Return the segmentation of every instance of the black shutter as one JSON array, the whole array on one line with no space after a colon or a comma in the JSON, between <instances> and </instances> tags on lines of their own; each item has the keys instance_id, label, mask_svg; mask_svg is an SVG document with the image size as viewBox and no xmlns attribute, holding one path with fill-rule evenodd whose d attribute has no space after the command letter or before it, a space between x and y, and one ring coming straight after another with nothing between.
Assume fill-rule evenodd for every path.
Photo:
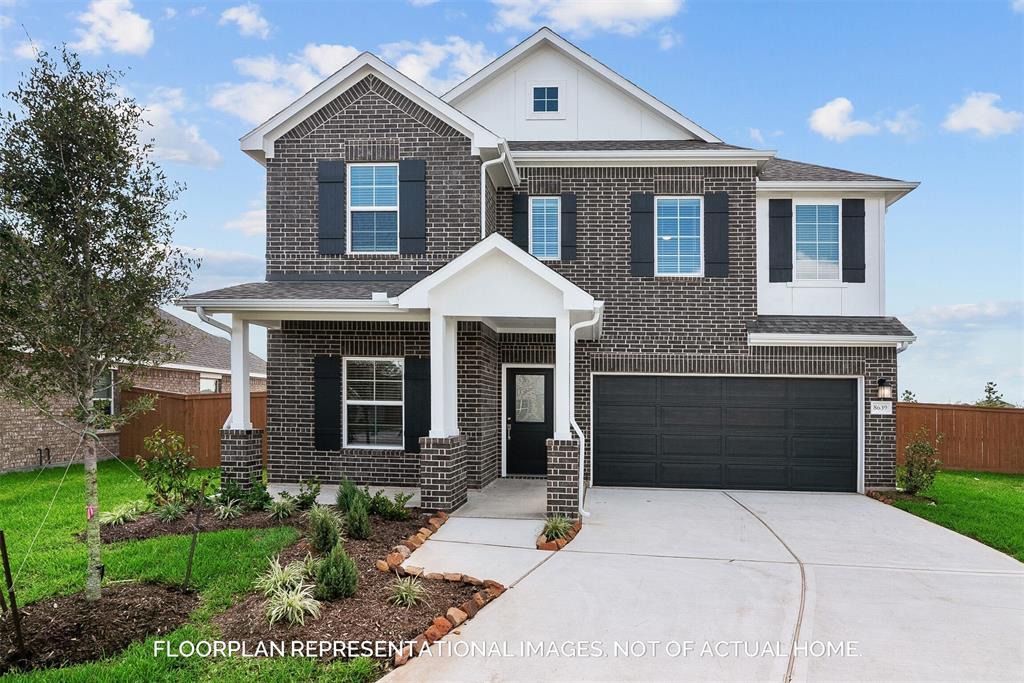
<instances>
[{"instance_id":1,"label":"black shutter","mask_svg":"<svg viewBox=\"0 0 1024 683\"><path fill-rule=\"evenodd\" d=\"M561 193L561 261L572 261L576 259L577 245L576 239L577 225L577 203L575 193Z\"/></svg>"},{"instance_id":2,"label":"black shutter","mask_svg":"<svg viewBox=\"0 0 1024 683\"><path fill-rule=\"evenodd\" d=\"M318 198L319 210L318 237L320 254L344 254L346 250L345 229L345 162L341 160L320 160L318 164Z\"/></svg>"},{"instance_id":3,"label":"black shutter","mask_svg":"<svg viewBox=\"0 0 1024 683\"><path fill-rule=\"evenodd\" d=\"M842 219L841 223L842 237L842 282L848 282L861 283L865 282L865 199L842 199Z\"/></svg>"},{"instance_id":4,"label":"black shutter","mask_svg":"<svg viewBox=\"0 0 1024 683\"><path fill-rule=\"evenodd\" d=\"M333 356L318 355L314 359L314 449L319 450L339 450L341 446L341 358Z\"/></svg>"},{"instance_id":5,"label":"black shutter","mask_svg":"<svg viewBox=\"0 0 1024 683\"><path fill-rule=\"evenodd\" d=\"M426 357L405 357L404 362L404 393L405 429L405 452L420 453L419 438L429 434L430 420L430 359Z\"/></svg>"},{"instance_id":6,"label":"black shutter","mask_svg":"<svg viewBox=\"0 0 1024 683\"><path fill-rule=\"evenodd\" d=\"M706 277L716 277L723 278L728 276L729 244L728 223L729 225L728 192L705 192L704 199L704 273Z\"/></svg>"},{"instance_id":7,"label":"black shutter","mask_svg":"<svg viewBox=\"0 0 1024 683\"><path fill-rule=\"evenodd\" d=\"M529 227L528 210L529 198L527 193L515 193L513 196L513 219L512 242L524 250L528 251L529 247Z\"/></svg>"},{"instance_id":8,"label":"black shutter","mask_svg":"<svg viewBox=\"0 0 1024 683\"><path fill-rule=\"evenodd\" d=\"M399 161L399 221L399 252L403 254L422 254L426 252L426 161L417 159Z\"/></svg>"},{"instance_id":9,"label":"black shutter","mask_svg":"<svg viewBox=\"0 0 1024 683\"><path fill-rule=\"evenodd\" d=\"M793 278L792 227L792 199L769 199L769 282L791 282Z\"/></svg>"},{"instance_id":10,"label":"black shutter","mask_svg":"<svg viewBox=\"0 0 1024 683\"><path fill-rule=\"evenodd\" d=\"M654 193L631 193L630 202L631 274L635 276L654 276Z\"/></svg>"}]
</instances>

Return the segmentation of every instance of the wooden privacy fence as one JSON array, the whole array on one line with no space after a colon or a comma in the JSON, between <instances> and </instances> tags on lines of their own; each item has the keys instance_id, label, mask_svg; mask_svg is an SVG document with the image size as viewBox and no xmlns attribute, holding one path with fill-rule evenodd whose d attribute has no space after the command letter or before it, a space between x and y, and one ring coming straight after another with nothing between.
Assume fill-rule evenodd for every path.
<instances>
[{"instance_id":1,"label":"wooden privacy fence","mask_svg":"<svg viewBox=\"0 0 1024 683\"><path fill-rule=\"evenodd\" d=\"M122 458L133 459L137 455L148 456L143 442L159 425L184 435L186 443L192 447L197 467L220 467L220 432L230 412L230 393L183 394L147 389L133 388L122 392L122 402L131 401L143 394L155 395L155 410L135 416L132 421L122 427L120 434L120 453ZM252 392L250 409L253 428L266 429L266 392ZM267 440L264 432L263 449L264 464L267 457Z\"/></svg>"},{"instance_id":2,"label":"wooden privacy fence","mask_svg":"<svg viewBox=\"0 0 1024 683\"><path fill-rule=\"evenodd\" d=\"M926 427L932 440L937 433L944 435L939 454L943 469L1011 473L1024 473L1024 409L1003 409L941 404L898 403L896 407L897 441L897 461L902 464L904 457L904 448L922 426Z\"/></svg>"}]
</instances>

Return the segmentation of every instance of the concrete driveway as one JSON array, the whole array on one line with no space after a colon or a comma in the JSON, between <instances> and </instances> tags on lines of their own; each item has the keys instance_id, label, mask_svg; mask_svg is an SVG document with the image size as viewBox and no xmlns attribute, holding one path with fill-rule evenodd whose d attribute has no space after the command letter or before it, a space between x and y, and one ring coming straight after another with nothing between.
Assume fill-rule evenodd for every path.
<instances>
[{"instance_id":1,"label":"concrete driveway","mask_svg":"<svg viewBox=\"0 0 1024 683\"><path fill-rule=\"evenodd\" d=\"M835 494L595 489L588 496L591 517L569 548L553 554L513 546L509 555L482 550L477 556L479 576L510 574L501 563L514 555L514 587L433 650L389 675L388 681L620 681L624 680L847 681L1021 680L1024 676L1024 564L976 542L861 495ZM425 544L431 553L466 552L485 535L475 519L457 540Z\"/></svg>"}]
</instances>

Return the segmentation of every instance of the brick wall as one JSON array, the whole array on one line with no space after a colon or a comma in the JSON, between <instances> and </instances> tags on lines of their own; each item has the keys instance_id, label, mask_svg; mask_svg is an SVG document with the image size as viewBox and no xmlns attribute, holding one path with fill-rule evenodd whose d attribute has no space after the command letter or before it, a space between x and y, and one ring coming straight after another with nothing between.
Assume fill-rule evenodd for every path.
<instances>
[{"instance_id":1,"label":"brick wall","mask_svg":"<svg viewBox=\"0 0 1024 683\"><path fill-rule=\"evenodd\" d=\"M59 425L46 415L6 398L0 398L0 472L34 468L42 466L66 464L71 457L81 464L82 451L75 452L80 439L74 432ZM100 460L118 456L118 439L116 433L101 434L97 455ZM58 414L68 411L72 404L71 399L55 401L53 408ZM41 449L50 448L49 461L44 458L41 463L37 450Z\"/></svg>"},{"instance_id":2,"label":"brick wall","mask_svg":"<svg viewBox=\"0 0 1024 683\"><path fill-rule=\"evenodd\" d=\"M421 447L419 484L421 496L421 508L451 511L464 504L467 498L467 472L466 439L462 435L454 437L438 438L421 437L420 442Z\"/></svg>"},{"instance_id":3,"label":"brick wall","mask_svg":"<svg viewBox=\"0 0 1024 683\"><path fill-rule=\"evenodd\" d=\"M460 322L458 342L458 420L461 433L466 437L467 467L467 484L473 488L481 488L501 475L501 440L503 436L501 421L501 385L498 335L490 327L478 322Z\"/></svg>"},{"instance_id":4,"label":"brick wall","mask_svg":"<svg viewBox=\"0 0 1024 683\"><path fill-rule=\"evenodd\" d=\"M242 430L231 430L225 429L220 431L221 482L232 481L236 483L244 490L249 489L254 479L262 478L263 431L258 429Z\"/></svg>"},{"instance_id":5,"label":"brick wall","mask_svg":"<svg viewBox=\"0 0 1024 683\"><path fill-rule=\"evenodd\" d=\"M579 481L579 443L575 440L562 440L548 439L546 443L547 451L547 478L546 482L547 502L547 513L548 517L561 516L574 520L579 517L578 507Z\"/></svg>"},{"instance_id":6,"label":"brick wall","mask_svg":"<svg viewBox=\"0 0 1024 683\"><path fill-rule=\"evenodd\" d=\"M143 368L132 373L130 384L134 387L189 394L200 392L200 372L186 370L162 368ZM250 377L250 391L257 392L266 391L266 378ZM226 373L221 376L221 393L230 393L231 388L230 373Z\"/></svg>"}]
</instances>

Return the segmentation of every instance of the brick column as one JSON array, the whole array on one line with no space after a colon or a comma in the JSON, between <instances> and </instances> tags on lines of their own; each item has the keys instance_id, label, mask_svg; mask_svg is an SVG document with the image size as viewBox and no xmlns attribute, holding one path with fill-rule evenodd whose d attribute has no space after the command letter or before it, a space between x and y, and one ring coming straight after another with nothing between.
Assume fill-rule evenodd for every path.
<instances>
[{"instance_id":1,"label":"brick column","mask_svg":"<svg viewBox=\"0 0 1024 683\"><path fill-rule=\"evenodd\" d=\"M228 481L234 481L244 490L249 488L254 477L262 477L263 431L259 429L241 430L224 429L220 431L221 437L221 482Z\"/></svg>"},{"instance_id":2,"label":"brick column","mask_svg":"<svg viewBox=\"0 0 1024 683\"><path fill-rule=\"evenodd\" d=\"M420 437L420 481L421 499L420 508L452 511L464 504L467 499L467 455L466 440L464 436L434 438Z\"/></svg>"},{"instance_id":3,"label":"brick column","mask_svg":"<svg viewBox=\"0 0 1024 683\"><path fill-rule=\"evenodd\" d=\"M578 468L579 462L579 443L576 439L568 440L547 439L546 443L547 447L547 516L562 516L575 521L579 516L578 508L579 478Z\"/></svg>"}]
</instances>

